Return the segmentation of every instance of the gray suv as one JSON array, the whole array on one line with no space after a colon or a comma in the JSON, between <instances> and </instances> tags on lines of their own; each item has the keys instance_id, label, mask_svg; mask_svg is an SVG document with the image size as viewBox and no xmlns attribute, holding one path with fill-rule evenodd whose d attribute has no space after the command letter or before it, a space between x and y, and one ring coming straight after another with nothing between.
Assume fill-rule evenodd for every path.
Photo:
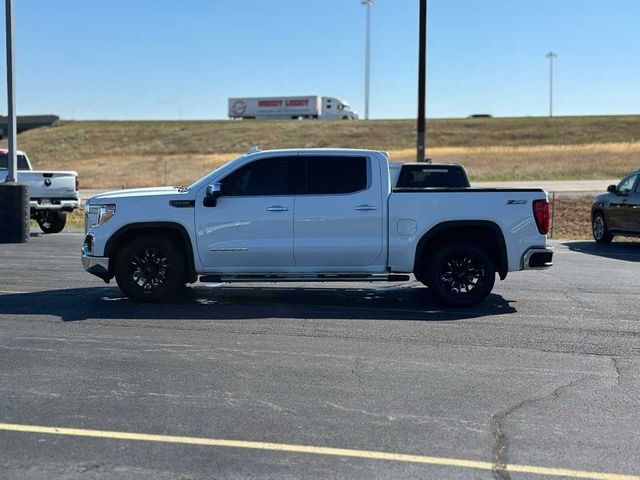
<instances>
[{"instance_id":1,"label":"gray suv","mask_svg":"<svg viewBox=\"0 0 640 480\"><path fill-rule=\"evenodd\" d=\"M609 185L607 193L596 196L592 208L592 230L594 239L597 243L606 244L611 242L615 235L640 236L640 169L628 174L618 185Z\"/></svg>"}]
</instances>

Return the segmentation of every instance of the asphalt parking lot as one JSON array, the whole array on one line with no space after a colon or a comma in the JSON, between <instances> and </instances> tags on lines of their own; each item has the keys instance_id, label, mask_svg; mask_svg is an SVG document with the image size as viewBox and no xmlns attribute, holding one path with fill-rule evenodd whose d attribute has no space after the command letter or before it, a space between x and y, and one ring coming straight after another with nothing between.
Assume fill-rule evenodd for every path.
<instances>
[{"instance_id":1,"label":"asphalt parking lot","mask_svg":"<svg viewBox=\"0 0 640 480\"><path fill-rule=\"evenodd\" d=\"M415 284L194 285L180 302L166 305L141 305L122 297L115 284L107 285L82 271L79 259L81 233L33 237L29 244L0 247L0 477L23 479L152 478L156 479L265 478L421 478L453 479L516 478L640 478L640 467L640 316L638 312L640 244L621 243L602 248L590 242L556 243L556 265L550 271L512 273L482 306L468 310L441 310L426 289Z\"/></svg>"}]
</instances>

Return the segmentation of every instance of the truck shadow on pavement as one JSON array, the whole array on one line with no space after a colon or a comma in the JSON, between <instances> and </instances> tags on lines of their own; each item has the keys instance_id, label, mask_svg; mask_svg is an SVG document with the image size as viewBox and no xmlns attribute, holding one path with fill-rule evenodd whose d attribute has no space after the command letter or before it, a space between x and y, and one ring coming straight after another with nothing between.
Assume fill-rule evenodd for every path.
<instances>
[{"instance_id":1,"label":"truck shadow on pavement","mask_svg":"<svg viewBox=\"0 0 640 480\"><path fill-rule=\"evenodd\" d=\"M608 245L604 245L598 244L592 241L574 241L563 243L569 250L580 253L603 257L607 258L627 261L632 262L640 262L640 242L614 242Z\"/></svg>"},{"instance_id":2,"label":"truck shadow on pavement","mask_svg":"<svg viewBox=\"0 0 640 480\"><path fill-rule=\"evenodd\" d=\"M0 296L0 314L28 316L52 315L66 321L114 319L163 320L245 320L271 318L284 319L392 320L447 321L475 318L513 313L518 311L500 296L493 294L477 307L466 309L444 309L438 305L427 288L394 285L374 288L347 288L267 286L222 286L208 287L199 283L187 289L184 294L172 303L152 304L136 303L123 296L117 287L95 287L64 289L24 293L7 294Z\"/></svg>"}]
</instances>

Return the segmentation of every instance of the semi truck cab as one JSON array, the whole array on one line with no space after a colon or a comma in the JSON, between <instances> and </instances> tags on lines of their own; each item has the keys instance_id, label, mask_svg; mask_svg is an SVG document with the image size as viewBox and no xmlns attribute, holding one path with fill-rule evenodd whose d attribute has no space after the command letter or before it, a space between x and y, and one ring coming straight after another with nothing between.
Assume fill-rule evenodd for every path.
<instances>
[{"instance_id":1,"label":"semi truck cab","mask_svg":"<svg viewBox=\"0 0 640 480\"><path fill-rule=\"evenodd\" d=\"M333 97L322 97L322 118L334 119L354 120L358 119L358 115L347 102Z\"/></svg>"}]
</instances>

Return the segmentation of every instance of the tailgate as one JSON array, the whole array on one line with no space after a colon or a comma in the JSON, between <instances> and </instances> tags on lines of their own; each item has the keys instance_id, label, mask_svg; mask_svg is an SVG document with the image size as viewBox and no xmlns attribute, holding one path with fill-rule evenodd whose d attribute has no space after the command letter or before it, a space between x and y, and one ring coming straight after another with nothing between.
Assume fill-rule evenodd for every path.
<instances>
[{"instance_id":1,"label":"tailgate","mask_svg":"<svg viewBox=\"0 0 640 480\"><path fill-rule=\"evenodd\" d=\"M28 171L18 171L18 182L28 185L30 198L49 198L53 199L58 198L63 198L68 199L73 198L77 198L76 183L77 173L72 171L64 172Z\"/></svg>"}]
</instances>

